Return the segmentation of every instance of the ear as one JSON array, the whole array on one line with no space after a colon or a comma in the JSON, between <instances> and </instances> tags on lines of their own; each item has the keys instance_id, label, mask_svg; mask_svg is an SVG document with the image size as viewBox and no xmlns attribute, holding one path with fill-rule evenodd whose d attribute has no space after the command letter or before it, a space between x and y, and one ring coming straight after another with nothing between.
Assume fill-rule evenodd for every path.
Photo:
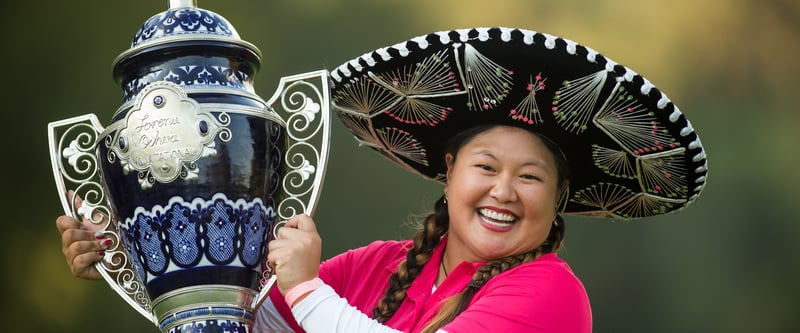
<instances>
[{"instance_id":1,"label":"ear","mask_svg":"<svg viewBox=\"0 0 800 333\"><path fill-rule=\"evenodd\" d=\"M449 181L451 174L452 171L455 158L452 153L447 153L445 156L446 172L446 176Z\"/></svg>"}]
</instances>

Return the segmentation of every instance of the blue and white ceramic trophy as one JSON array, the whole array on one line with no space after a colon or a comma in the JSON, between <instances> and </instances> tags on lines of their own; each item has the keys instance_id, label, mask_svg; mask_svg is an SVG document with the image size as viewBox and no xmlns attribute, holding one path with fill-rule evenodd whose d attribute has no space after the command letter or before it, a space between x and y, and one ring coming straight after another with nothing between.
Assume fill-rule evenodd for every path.
<instances>
[{"instance_id":1,"label":"blue and white ceramic trophy","mask_svg":"<svg viewBox=\"0 0 800 333\"><path fill-rule=\"evenodd\" d=\"M267 102L254 93L253 78L260 65L260 50L243 40L224 17L197 7L193 0L170 0L169 9L148 19L136 33L129 49L121 53L114 62L113 74L123 91L123 103L104 127L93 113L48 124L53 173L65 213L92 221L114 242L103 260L95 265L108 283L123 299L164 332L252 332L255 312L276 279L264 260L276 224L298 213L312 213L321 187L329 144L329 91L326 70L282 78L275 94ZM77 196L85 202L79 210L73 208ZM71 200L66 196L68 190L76 194Z\"/></svg>"}]
</instances>

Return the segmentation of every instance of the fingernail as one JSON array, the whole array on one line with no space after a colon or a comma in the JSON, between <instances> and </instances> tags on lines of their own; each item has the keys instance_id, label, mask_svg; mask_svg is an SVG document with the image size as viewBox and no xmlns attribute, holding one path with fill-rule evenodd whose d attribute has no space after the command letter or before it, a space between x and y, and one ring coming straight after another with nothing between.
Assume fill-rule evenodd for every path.
<instances>
[{"instance_id":1,"label":"fingernail","mask_svg":"<svg viewBox=\"0 0 800 333\"><path fill-rule=\"evenodd\" d=\"M96 239L104 239L105 237L104 233L101 231L99 231L94 234L94 235Z\"/></svg>"},{"instance_id":2,"label":"fingernail","mask_svg":"<svg viewBox=\"0 0 800 333\"><path fill-rule=\"evenodd\" d=\"M105 255L105 251L98 251L97 254L103 256Z\"/></svg>"},{"instance_id":3,"label":"fingernail","mask_svg":"<svg viewBox=\"0 0 800 333\"><path fill-rule=\"evenodd\" d=\"M101 246L105 248L107 248L111 245L112 241L110 239L106 239L101 242Z\"/></svg>"}]
</instances>

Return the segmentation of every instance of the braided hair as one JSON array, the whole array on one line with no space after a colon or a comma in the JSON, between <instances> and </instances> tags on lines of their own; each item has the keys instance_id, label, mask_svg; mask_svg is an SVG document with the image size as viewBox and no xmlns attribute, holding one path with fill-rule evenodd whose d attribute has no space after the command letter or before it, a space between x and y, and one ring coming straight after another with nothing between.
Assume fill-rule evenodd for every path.
<instances>
[{"instance_id":1,"label":"braided hair","mask_svg":"<svg viewBox=\"0 0 800 333\"><path fill-rule=\"evenodd\" d=\"M423 267L430 259L434 251L449 228L449 216L443 195L435 204L435 211L426 218L424 223L415 236L413 246L408 252L405 261L399 264L397 272L390 277L389 286L384 296L373 310L373 318L383 323L393 316L405 297L407 289L420 273Z\"/></svg>"}]
</instances>

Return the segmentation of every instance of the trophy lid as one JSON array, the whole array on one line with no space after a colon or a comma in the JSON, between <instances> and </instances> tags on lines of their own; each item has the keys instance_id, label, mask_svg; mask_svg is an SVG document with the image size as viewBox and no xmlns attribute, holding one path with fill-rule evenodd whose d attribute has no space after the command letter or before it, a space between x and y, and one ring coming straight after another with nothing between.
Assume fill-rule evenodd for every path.
<instances>
[{"instance_id":1,"label":"trophy lid","mask_svg":"<svg viewBox=\"0 0 800 333\"><path fill-rule=\"evenodd\" d=\"M261 53L257 47L250 43L241 39L233 25L226 19L215 12L197 7L197 0L168 0L168 9L151 17L142 24L133 37L129 49L121 53L114 61L115 73L119 64L139 55L176 46L206 46L210 45L237 46L248 53L260 63Z\"/></svg>"},{"instance_id":2,"label":"trophy lid","mask_svg":"<svg viewBox=\"0 0 800 333\"><path fill-rule=\"evenodd\" d=\"M172 67L197 65L197 59L186 58L191 56L212 57L224 57L235 59L234 63L246 63L249 69L244 71L242 76L250 77L261 65L261 53L255 45L241 39L237 31L229 21L215 12L197 7L197 0L168 0L168 9L149 18L137 30L128 49L118 55L113 64L113 79L122 85L125 92L125 100L130 100L151 78L142 82L141 78L152 74L156 67L163 69L167 67L162 64L172 61ZM228 86L237 86L237 82ZM250 78L242 78L246 81Z\"/></svg>"}]
</instances>

